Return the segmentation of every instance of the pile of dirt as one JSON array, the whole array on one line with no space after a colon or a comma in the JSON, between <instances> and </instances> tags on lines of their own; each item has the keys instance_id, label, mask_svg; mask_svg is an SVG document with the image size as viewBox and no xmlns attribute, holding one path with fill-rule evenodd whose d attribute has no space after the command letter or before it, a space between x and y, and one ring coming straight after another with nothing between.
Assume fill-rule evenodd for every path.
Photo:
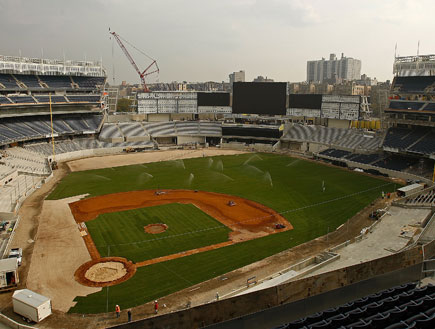
<instances>
[{"instance_id":1,"label":"pile of dirt","mask_svg":"<svg viewBox=\"0 0 435 329\"><path fill-rule=\"evenodd\" d=\"M115 285L130 279L136 272L136 265L122 257L106 257L104 258L94 259L83 264L75 271L74 276L77 282L83 285L91 287L102 287Z\"/></svg>"},{"instance_id":2,"label":"pile of dirt","mask_svg":"<svg viewBox=\"0 0 435 329\"><path fill-rule=\"evenodd\" d=\"M106 282L116 280L123 277L127 272L127 271L123 263L117 262L106 262L102 263L98 263L92 266L86 271L84 276L89 280L96 282Z\"/></svg>"}]
</instances>

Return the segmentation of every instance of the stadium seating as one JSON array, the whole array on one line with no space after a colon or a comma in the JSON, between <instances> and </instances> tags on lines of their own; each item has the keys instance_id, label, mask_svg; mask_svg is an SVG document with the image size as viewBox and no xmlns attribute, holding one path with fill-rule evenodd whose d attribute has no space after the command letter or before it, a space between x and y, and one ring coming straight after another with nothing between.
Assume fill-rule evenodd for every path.
<instances>
[{"instance_id":1,"label":"stadium seating","mask_svg":"<svg viewBox=\"0 0 435 329\"><path fill-rule=\"evenodd\" d=\"M118 125L123 135L127 137L135 137L144 136L146 135L145 131L143 127L140 123L121 123Z\"/></svg>"},{"instance_id":2,"label":"stadium seating","mask_svg":"<svg viewBox=\"0 0 435 329\"><path fill-rule=\"evenodd\" d=\"M190 122L180 121L175 123L175 133L178 135L199 135L199 126L198 122Z\"/></svg>"},{"instance_id":3,"label":"stadium seating","mask_svg":"<svg viewBox=\"0 0 435 329\"><path fill-rule=\"evenodd\" d=\"M222 136L240 136L240 137L244 136L248 137L269 138L279 139L281 136L280 132L278 128L256 127L257 128L252 127L238 126L228 126L222 125Z\"/></svg>"},{"instance_id":4,"label":"stadium seating","mask_svg":"<svg viewBox=\"0 0 435 329\"><path fill-rule=\"evenodd\" d=\"M175 136L175 122L171 121L167 122L162 122L150 123L144 124L145 130L152 136Z\"/></svg>"},{"instance_id":5,"label":"stadium seating","mask_svg":"<svg viewBox=\"0 0 435 329\"><path fill-rule=\"evenodd\" d=\"M84 150L105 148L120 147L129 147L150 148L154 148L154 143L149 141L127 142L114 143L104 142L91 138L76 138L72 140L63 140L55 142L55 150L56 154L61 154L71 152ZM51 142L45 142L41 143L32 143L25 145L25 149L47 156L52 155L52 146Z\"/></svg>"},{"instance_id":6,"label":"stadium seating","mask_svg":"<svg viewBox=\"0 0 435 329\"><path fill-rule=\"evenodd\" d=\"M426 111L435 111L435 102L431 102L433 103L428 103L424 109Z\"/></svg>"},{"instance_id":7,"label":"stadium seating","mask_svg":"<svg viewBox=\"0 0 435 329\"><path fill-rule=\"evenodd\" d=\"M345 157L350 154L350 152L342 150L332 149L328 149L321 152L320 153L320 154L329 156L337 158L341 158Z\"/></svg>"},{"instance_id":8,"label":"stadium seating","mask_svg":"<svg viewBox=\"0 0 435 329\"><path fill-rule=\"evenodd\" d=\"M101 96L99 95L68 95L66 96L70 102L81 102L96 103L100 102L101 98Z\"/></svg>"},{"instance_id":9,"label":"stadium seating","mask_svg":"<svg viewBox=\"0 0 435 329\"><path fill-rule=\"evenodd\" d=\"M431 190L425 193L410 198L406 198L405 203L405 204L422 206L423 205L431 206L431 205L435 203L435 190Z\"/></svg>"},{"instance_id":10,"label":"stadium seating","mask_svg":"<svg viewBox=\"0 0 435 329\"><path fill-rule=\"evenodd\" d=\"M382 137L380 133L376 133L368 136L364 131L338 128L334 128L319 126L308 126L295 124L288 129L283 137L284 140L289 140L313 142L323 144L344 148L351 150L357 150L374 151L380 148L382 141Z\"/></svg>"},{"instance_id":11,"label":"stadium seating","mask_svg":"<svg viewBox=\"0 0 435 329\"><path fill-rule=\"evenodd\" d=\"M17 104L28 103L36 103L33 97L29 96L9 96L9 99L13 102Z\"/></svg>"},{"instance_id":12,"label":"stadium seating","mask_svg":"<svg viewBox=\"0 0 435 329\"><path fill-rule=\"evenodd\" d=\"M396 77L393 82L392 89L393 92L409 93L426 94L425 90L430 86L434 85L435 81L435 76L408 76L404 77Z\"/></svg>"},{"instance_id":13,"label":"stadium seating","mask_svg":"<svg viewBox=\"0 0 435 329\"><path fill-rule=\"evenodd\" d=\"M36 75L15 75L15 78L25 85L27 88L32 89L40 89L42 88Z\"/></svg>"},{"instance_id":14,"label":"stadium seating","mask_svg":"<svg viewBox=\"0 0 435 329\"><path fill-rule=\"evenodd\" d=\"M276 329L307 328L433 328L435 321L435 286L429 285L422 287L418 287L413 283L394 287L347 303L312 315L275 328Z\"/></svg>"},{"instance_id":15,"label":"stadium seating","mask_svg":"<svg viewBox=\"0 0 435 329\"><path fill-rule=\"evenodd\" d=\"M19 89L19 86L17 84L15 79L9 74L0 74L0 89L15 89L13 90Z\"/></svg>"},{"instance_id":16,"label":"stadium seating","mask_svg":"<svg viewBox=\"0 0 435 329\"><path fill-rule=\"evenodd\" d=\"M212 136L222 136L222 128L221 123L217 122L200 122L199 125L199 130L201 135Z\"/></svg>"},{"instance_id":17,"label":"stadium seating","mask_svg":"<svg viewBox=\"0 0 435 329\"><path fill-rule=\"evenodd\" d=\"M346 157L348 160L364 164L371 164L380 160L383 156L379 154L353 154Z\"/></svg>"},{"instance_id":18,"label":"stadium seating","mask_svg":"<svg viewBox=\"0 0 435 329\"><path fill-rule=\"evenodd\" d=\"M391 109L410 110L420 110L425 104L425 102L421 102L401 101L396 101L392 100L391 102L390 100L389 108Z\"/></svg>"},{"instance_id":19,"label":"stadium seating","mask_svg":"<svg viewBox=\"0 0 435 329\"><path fill-rule=\"evenodd\" d=\"M59 96L53 95L55 96L51 96L51 102L54 103L65 103L67 102L64 96ZM34 96L38 103L49 103L50 101L50 97L47 95L42 96L38 95L39 96Z\"/></svg>"},{"instance_id":20,"label":"stadium seating","mask_svg":"<svg viewBox=\"0 0 435 329\"><path fill-rule=\"evenodd\" d=\"M49 137L51 134L51 129L50 116L46 115L40 116L28 116L22 117L2 118L0 125L0 145L21 141L25 141L33 139ZM71 115L55 115L53 118L53 131L59 135L84 133L90 131L97 131L103 119L103 116L90 113L89 114Z\"/></svg>"},{"instance_id":21,"label":"stadium seating","mask_svg":"<svg viewBox=\"0 0 435 329\"><path fill-rule=\"evenodd\" d=\"M435 132L430 132L420 140L408 149L410 151L423 154L427 154L429 155L435 153Z\"/></svg>"},{"instance_id":22,"label":"stadium seating","mask_svg":"<svg viewBox=\"0 0 435 329\"><path fill-rule=\"evenodd\" d=\"M356 154L341 150L331 148L323 151L319 152L319 155L324 155L335 158L338 160L348 160L350 161L382 168L398 171L402 171L407 169L417 164L418 160L414 158L406 157L396 154L389 155L385 155L377 153L369 154Z\"/></svg>"},{"instance_id":23,"label":"stadium seating","mask_svg":"<svg viewBox=\"0 0 435 329\"><path fill-rule=\"evenodd\" d=\"M0 95L0 105L5 104L11 104L11 102L7 97L3 96Z\"/></svg>"},{"instance_id":24,"label":"stadium seating","mask_svg":"<svg viewBox=\"0 0 435 329\"><path fill-rule=\"evenodd\" d=\"M72 89L72 84L71 80L69 76L55 76L45 75L43 76L39 76L40 80L44 83L50 88L57 89Z\"/></svg>"},{"instance_id":25,"label":"stadium seating","mask_svg":"<svg viewBox=\"0 0 435 329\"><path fill-rule=\"evenodd\" d=\"M109 139L122 137L121 131L118 128L117 124L105 124L102 128L99 137L101 139Z\"/></svg>"},{"instance_id":26,"label":"stadium seating","mask_svg":"<svg viewBox=\"0 0 435 329\"><path fill-rule=\"evenodd\" d=\"M392 155L390 156L385 158L374 163L373 165L379 167L393 170L398 171L402 171L414 165L419 161L416 159L405 157L398 155Z\"/></svg>"},{"instance_id":27,"label":"stadium seating","mask_svg":"<svg viewBox=\"0 0 435 329\"><path fill-rule=\"evenodd\" d=\"M387 133L383 146L385 147L397 149L401 150L405 150L425 136L427 134L427 130L423 128L416 129L394 128L390 128Z\"/></svg>"},{"instance_id":28,"label":"stadium seating","mask_svg":"<svg viewBox=\"0 0 435 329\"><path fill-rule=\"evenodd\" d=\"M11 168L19 170L21 172L25 172L31 174L49 174L50 172L47 162L43 156L41 155L19 147L14 147L6 150L6 155L8 156L2 158L4 163Z\"/></svg>"},{"instance_id":29,"label":"stadium seating","mask_svg":"<svg viewBox=\"0 0 435 329\"><path fill-rule=\"evenodd\" d=\"M88 127L88 130L94 130L94 131L98 130L101 124L103 119L103 115L84 115L83 117L82 115L82 120L85 122Z\"/></svg>"},{"instance_id":30,"label":"stadium seating","mask_svg":"<svg viewBox=\"0 0 435 329\"><path fill-rule=\"evenodd\" d=\"M84 89L96 89L98 85L99 86L100 86L104 85L105 79L104 77L91 77L79 76L76 76L72 77L73 81L79 85L79 88Z\"/></svg>"}]
</instances>

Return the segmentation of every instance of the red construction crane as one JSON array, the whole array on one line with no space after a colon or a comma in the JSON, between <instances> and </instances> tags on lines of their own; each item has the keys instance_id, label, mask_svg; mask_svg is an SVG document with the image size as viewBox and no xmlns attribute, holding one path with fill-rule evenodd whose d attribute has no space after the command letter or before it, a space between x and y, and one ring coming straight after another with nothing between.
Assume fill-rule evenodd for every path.
<instances>
[{"instance_id":1,"label":"red construction crane","mask_svg":"<svg viewBox=\"0 0 435 329\"><path fill-rule=\"evenodd\" d=\"M159 73L159 68L155 59L152 58L131 44L126 40L121 37L120 35L115 32L111 32L109 27L109 33L113 36L124 53L140 77L144 90L144 92L149 92L149 90L147 86L145 81L145 77L151 74L155 73ZM141 72L134 60L126 48L121 40L121 39L135 49L148 58L152 61L146 68L143 72ZM154 66L155 68L153 71L147 72Z\"/></svg>"}]
</instances>

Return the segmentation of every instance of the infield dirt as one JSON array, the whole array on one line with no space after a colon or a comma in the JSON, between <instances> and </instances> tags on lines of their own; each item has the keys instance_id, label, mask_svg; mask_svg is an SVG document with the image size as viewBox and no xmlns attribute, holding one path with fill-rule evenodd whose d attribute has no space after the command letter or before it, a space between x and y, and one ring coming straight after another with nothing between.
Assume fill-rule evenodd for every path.
<instances>
[{"instance_id":1,"label":"infield dirt","mask_svg":"<svg viewBox=\"0 0 435 329\"><path fill-rule=\"evenodd\" d=\"M85 222L96 218L101 214L173 203L192 204L194 205L232 230L229 235L229 241L164 256L136 263L137 267L145 266L223 247L229 245L292 229L292 225L283 217L275 211L259 203L236 196L210 192L185 190L143 190L110 194L77 201L69 204L73 215L77 223ZM91 235L87 233L83 238L94 263L100 259L100 255L92 239ZM87 284L91 281L84 276L86 270L76 271L76 279L83 284ZM284 228L278 229L274 228L276 224L282 224Z\"/></svg>"}]
</instances>

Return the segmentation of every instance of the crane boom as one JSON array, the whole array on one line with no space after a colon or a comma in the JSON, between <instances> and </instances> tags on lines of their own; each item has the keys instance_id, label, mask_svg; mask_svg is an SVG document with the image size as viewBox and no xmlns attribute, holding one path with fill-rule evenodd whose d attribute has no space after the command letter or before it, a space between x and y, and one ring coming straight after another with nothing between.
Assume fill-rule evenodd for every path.
<instances>
[{"instance_id":1,"label":"crane boom","mask_svg":"<svg viewBox=\"0 0 435 329\"><path fill-rule=\"evenodd\" d=\"M159 72L159 68L157 64L156 60L152 59L152 63L148 65L144 71L142 73L133 58L130 54L127 49L124 45L122 41L120 36L115 31L111 32L109 28L109 33L113 36L124 53L138 74L140 78L145 92L149 92L149 90L147 86L145 81L145 77L151 74ZM155 65L156 69L150 72L147 71L154 65ZM143 54L151 59L149 56L141 52Z\"/></svg>"}]
</instances>

